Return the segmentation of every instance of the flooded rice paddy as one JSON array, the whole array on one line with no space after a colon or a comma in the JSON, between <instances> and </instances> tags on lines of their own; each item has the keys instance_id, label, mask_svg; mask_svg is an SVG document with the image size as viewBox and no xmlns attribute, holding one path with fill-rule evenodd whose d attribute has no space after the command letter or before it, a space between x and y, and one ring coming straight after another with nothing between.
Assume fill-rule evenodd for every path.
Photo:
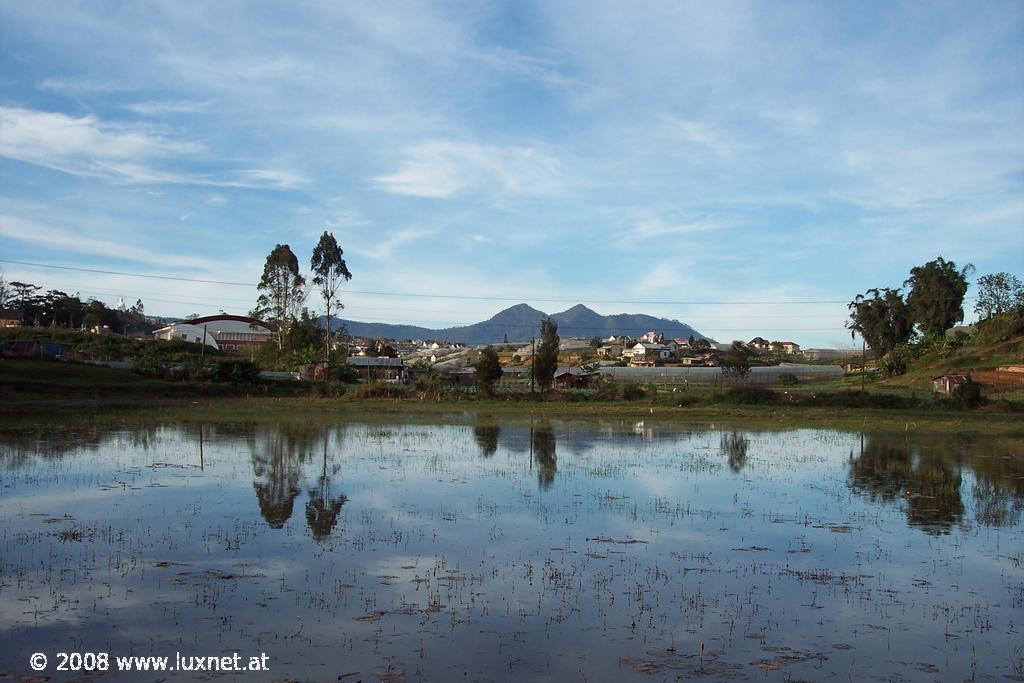
<instances>
[{"instance_id":1,"label":"flooded rice paddy","mask_svg":"<svg viewBox=\"0 0 1024 683\"><path fill-rule=\"evenodd\" d=\"M0 679L31 680L31 653L67 651L146 655L269 654L269 673L83 674L47 672L51 679L401 681L943 680L1024 680L1024 441L1015 438L861 434L814 430L771 432L700 430L667 424L536 420L500 424L481 418L472 424L172 425L105 430L0 432Z\"/></svg>"}]
</instances>

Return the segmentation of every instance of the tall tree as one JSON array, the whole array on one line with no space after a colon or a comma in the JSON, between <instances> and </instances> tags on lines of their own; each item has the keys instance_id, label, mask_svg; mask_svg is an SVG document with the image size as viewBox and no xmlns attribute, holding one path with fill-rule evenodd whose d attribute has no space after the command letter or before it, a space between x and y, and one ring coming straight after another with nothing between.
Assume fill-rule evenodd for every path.
<instances>
[{"instance_id":1,"label":"tall tree","mask_svg":"<svg viewBox=\"0 0 1024 683\"><path fill-rule=\"evenodd\" d=\"M503 371L500 365L498 353L492 346L489 345L482 350L479 360L476 365L476 379L481 392L488 397L494 394L494 384L501 378Z\"/></svg>"},{"instance_id":2,"label":"tall tree","mask_svg":"<svg viewBox=\"0 0 1024 683\"><path fill-rule=\"evenodd\" d=\"M944 260L940 255L937 259L911 269L911 277L903 283L911 288L907 298L907 304L914 322L925 337L939 337L963 319L963 300L968 287L966 276L974 270L973 265L967 264L962 270L958 270L954 262Z\"/></svg>"},{"instance_id":3,"label":"tall tree","mask_svg":"<svg viewBox=\"0 0 1024 683\"><path fill-rule=\"evenodd\" d=\"M543 391L549 389L553 381L557 366L560 341L557 331L557 323L549 316L545 316L542 320L540 326L540 342L537 347L534 362L535 379Z\"/></svg>"},{"instance_id":4,"label":"tall tree","mask_svg":"<svg viewBox=\"0 0 1024 683\"><path fill-rule=\"evenodd\" d=\"M978 279L978 295L975 310L980 319L984 320L1016 311L1024 311L1024 286L1016 276L1006 272L1000 272L983 276Z\"/></svg>"},{"instance_id":5,"label":"tall tree","mask_svg":"<svg viewBox=\"0 0 1024 683\"><path fill-rule=\"evenodd\" d=\"M852 333L859 333L870 347L880 355L885 355L897 346L906 342L913 336L913 322L908 307L899 289L869 289L865 295L858 295L854 301L849 304L850 318L846 326Z\"/></svg>"},{"instance_id":6,"label":"tall tree","mask_svg":"<svg viewBox=\"0 0 1024 683\"><path fill-rule=\"evenodd\" d=\"M750 372L751 362L752 350L740 341L733 341L730 349L722 356L720 361L723 375L727 378L733 379L739 381L745 381Z\"/></svg>"},{"instance_id":7,"label":"tall tree","mask_svg":"<svg viewBox=\"0 0 1024 683\"><path fill-rule=\"evenodd\" d=\"M305 280L299 271L298 260L288 245L277 244L268 256L258 288L262 292L258 298L258 310L274 326L279 350L283 350L286 335L291 324L302 307L306 297Z\"/></svg>"},{"instance_id":8,"label":"tall tree","mask_svg":"<svg viewBox=\"0 0 1024 683\"><path fill-rule=\"evenodd\" d=\"M326 327L324 344L325 362L330 362L330 345L332 334L332 303L337 295L337 291L342 282L351 280L352 276L343 257L343 251L332 234L325 231L313 251L311 261L311 267L313 274L313 284L317 286L325 305ZM344 307L338 301L337 311Z\"/></svg>"}]
</instances>

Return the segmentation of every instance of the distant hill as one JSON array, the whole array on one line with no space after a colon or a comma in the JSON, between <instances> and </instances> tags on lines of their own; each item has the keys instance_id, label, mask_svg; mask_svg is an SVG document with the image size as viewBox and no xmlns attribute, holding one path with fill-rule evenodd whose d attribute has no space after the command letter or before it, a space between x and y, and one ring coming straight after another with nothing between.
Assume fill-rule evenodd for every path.
<instances>
[{"instance_id":1,"label":"distant hill","mask_svg":"<svg viewBox=\"0 0 1024 683\"><path fill-rule=\"evenodd\" d=\"M517 304L498 313L488 320L470 325L440 329L336 319L332 321L332 330L343 324L350 335L358 337L400 339L437 339L474 345L501 342L507 336L509 341L528 341L538 333L540 323L545 313L526 304ZM550 317L557 322L560 337L607 337L613 334L637 337L648 331L658 331L668 338L693 336L698 339L707 338L688 325L679 321L639 314L621 314L604 316L580 304Z\"/></svg>"}]
</instances>

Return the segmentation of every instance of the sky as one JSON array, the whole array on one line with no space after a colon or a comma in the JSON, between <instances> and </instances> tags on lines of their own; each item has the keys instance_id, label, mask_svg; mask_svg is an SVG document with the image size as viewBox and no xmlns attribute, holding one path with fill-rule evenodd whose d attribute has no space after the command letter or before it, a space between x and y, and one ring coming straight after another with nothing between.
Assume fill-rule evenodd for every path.
<instances>
[{"instance_id":1,"label":"sky","mask_svg":"<svg viewBox=\"0 0 1024 683\"><path fill-rule=\"evenodd\" d=\"M763 336L818 347L851 346L846 302L872 287L900 287L912 268L938 257L977 268L974 277L1004 270L1024 278L1024 2L603 2L599 0L449 2L33 1L0 4L0 267L5 277L113 302L142 300L148 314L171 316L250 311L266 257L278 242L290 245L308 275L311 250L324 230L336 236L354 278L342 288L343 318L441 327L477 322L521 301L552 314L582 302L600 313L647 313L681 320L719 341Z\"/></svg>"}]
</instances>

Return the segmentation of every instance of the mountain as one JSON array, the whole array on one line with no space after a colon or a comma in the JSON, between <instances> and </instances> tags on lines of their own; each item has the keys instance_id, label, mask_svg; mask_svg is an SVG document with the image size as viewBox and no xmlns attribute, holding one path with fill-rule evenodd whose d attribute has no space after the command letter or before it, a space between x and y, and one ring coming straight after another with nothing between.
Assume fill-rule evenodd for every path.
<instances>
[{"instance_id":1,"label":"mountain","mask_svg":"<svg viewBox=\"0 0 1024 683\"><path fill-rule=\"evenodd\" d=\"M343 324L350 335L360 337L397 339L437 339L476 345L500 342L507 336L509 341L528 341L538 333L539 325L545 313L526 304L517 304L498 313L489 319L472 325L440 329L430 329L416 326L361 322L352 320L336 319L332 321L332 330ZM666 338L685 337L706 338L688 325L679 321L639 314L621 314L604 316L578 303L567 310L550 316L558 325L559 337L607 337L613 334L637 337L651 330L664 334Z\"/></svg>"}]
</instances>

